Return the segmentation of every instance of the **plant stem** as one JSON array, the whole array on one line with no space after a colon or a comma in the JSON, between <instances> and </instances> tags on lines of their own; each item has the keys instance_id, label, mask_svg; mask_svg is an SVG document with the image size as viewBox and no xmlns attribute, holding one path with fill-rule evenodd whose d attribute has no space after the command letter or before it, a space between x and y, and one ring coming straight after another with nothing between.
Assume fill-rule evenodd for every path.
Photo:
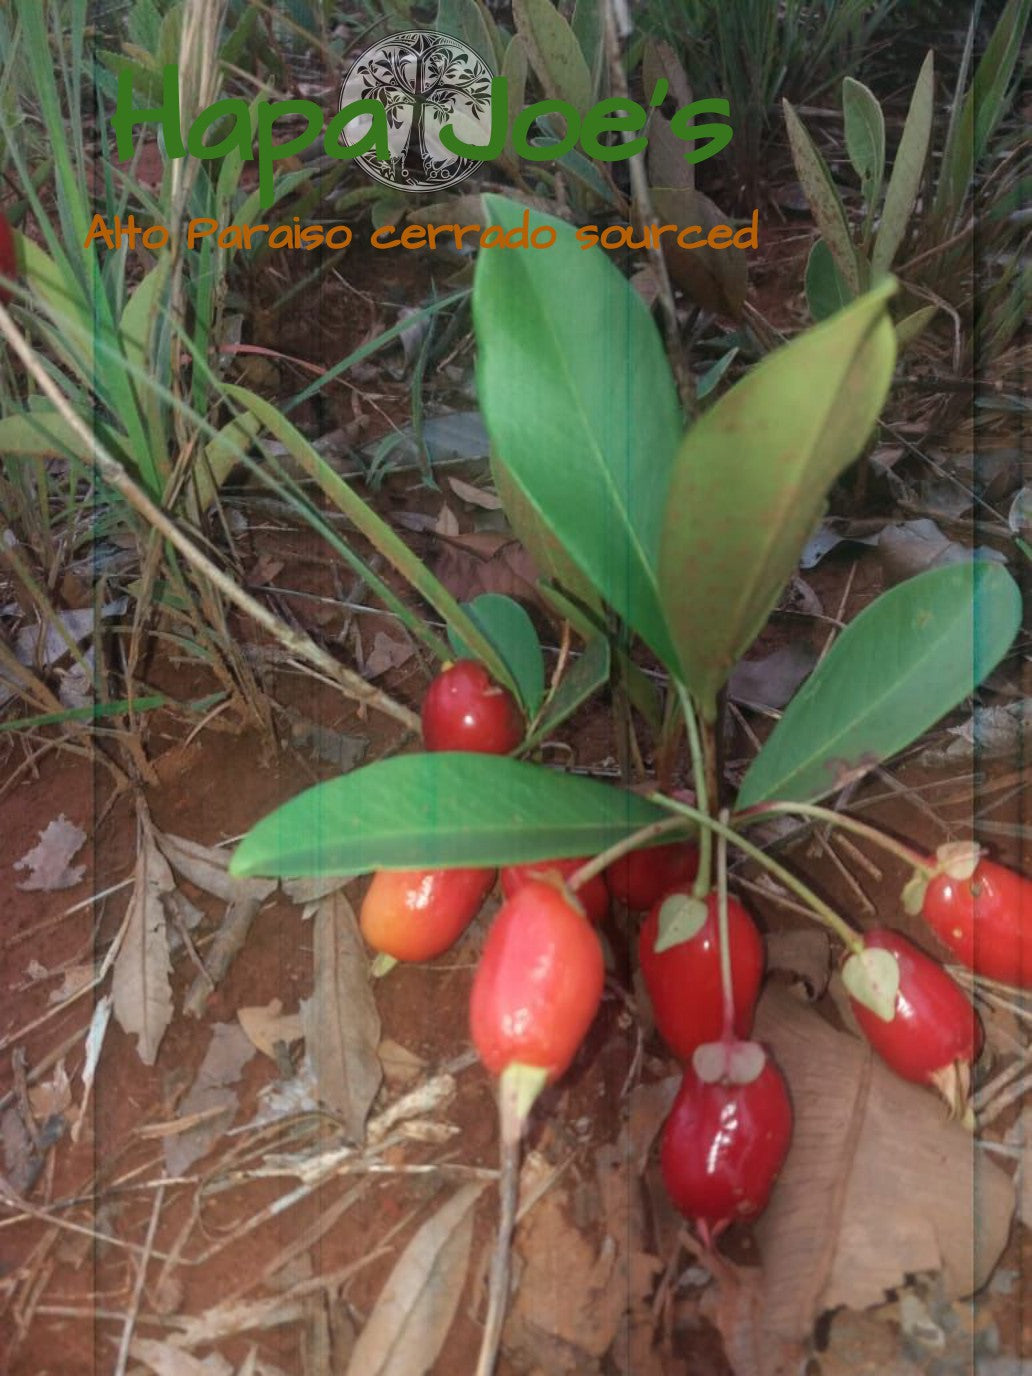
<instances>
[{"instance_id":1,"label":"plant stem","mask_svg":"<svg viewBox=\"0 0 1032 1376\"><path fill-rule=\"evenodd\" d=\"M697 806L708 816L716 799L710 788L706 757L699 728L699 719L690 696L682 683L678 682L677 687L689 741ZM705 830L700 832L699 843L700 862L693 891L697 897L705 897L711 888L712 862L712 834Z\"/></svg>"},{"instance_id":2,"label":"plant stem","mask_svg":"<svg viewBox=\"0 0 1032 1376\"><path fill-rule=\"evenodd\" d=\"M818 805L792 802L760 803L736 813L733 820L739 824L767 815L795 814L816 819L863 837L894 855L908 865L929 877L934 873L933 867L929 865L926 857L870 825L852 817Z\"/></svg>"},{"instance_id":3,"label":"plant stem","mask_svg":"<svg viewBox=\"0 0 1032 1376\"><path fill-rule=\"evenodd\" d=\"M718 932L723 1008L722 1041L729 1042L734 1039L734 1004L727 902L727 835L719 835L717 842L717 885L718 907ZM727 827L728 815L727 809L722 809L719 818L721 824Z\"/></svg>"},{"instance_id":4,"label":"plant stem","mask_svg":"<svg viewBox=\"0 0 1032 1376\"><path fill-rule=\"evenodd\" d=\"M632 833L588 861L569 877L566 885L574 892L621 857L646 845L657 837L684 830L683 822L673 819L665 819L650 824Z\"/></svg>"},{"instance_id":5,"label":"plant stem","mask_svg":"<svg viewBox=\"0 0 1032 1376\"><path fill-rule=\"evenodd\" d=\"M804 883L755 845L745 840L732 827L703 814L697 809L660 794L649 794L649 800L697 822L700 827L726 837L727 841L755 861L803 900L812 911L815 917L839 937L851 953L858 954L865 948L862 938L829 906Z\"/></svg>"}]
</instances>

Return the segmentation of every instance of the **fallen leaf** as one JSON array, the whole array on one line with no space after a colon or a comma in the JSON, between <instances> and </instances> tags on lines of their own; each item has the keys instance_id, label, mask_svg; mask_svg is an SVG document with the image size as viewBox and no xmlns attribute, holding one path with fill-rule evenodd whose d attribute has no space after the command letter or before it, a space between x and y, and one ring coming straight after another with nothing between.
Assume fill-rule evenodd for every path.
<instances>
[{"instance_id":1,"label":"fallen leaf","mask_svg":"<svg viewBox=\"0 0 1032 1376\"><path fill-rule=\"evenodd\" d=\"M81 881L85 873L85 865L71 866L71 861L86 841L86 833L67 819L63 813L41 830L39 843L13 864L15 870L31 870L30 878L16 884L18 889L53 891L73 887Z\"/></svg>"},{"instance_id":2,"label":"fallen leaf","mask_svg":"<svg viewBox=\"0 0 1032 1376\"><path fill-rule=\"evenodd\" d=\"M991 559L998 562L1006 562L997 550L981 547L974 551L967 546L948 538L931 519L923 518L886 526L879 535L878 548L886 585L891 586L930 569L967 561L974 557Z\"/></svg>"},{"instance_id":3,"label":"fallen leaf","mask_svg":"<svg viewBox=\"0 0 1032 1376\"><path fill-rule=\"evenodd\" d=\"M71 999L96 978L96 968L92 963L71 966L62 971L62 984L51 992L48 998L49 1004L59 1004Z\"/></svg>"},{"instance_id":4,"label":"fallen leaf","mask_svg":"<svg viewBox=\"0 0 1032 1376\"><path fill-rule=\"evenodd\" d=\"M882 1302L887 1291L901 1286L909 1273L940 1272L948 1296L967 1295L985 1283L1006 1243L1014 1205L1013 1185L1006 1173L979 1153L969 1132L944 1118L942 1106L931 1092L895 1077L862 1041L836 1029L774 985L766 990L757 1009L755 1036L770 1047L789 1085L795 1113L794 1140L771 1201L754 1228L763 1270L747 1281L729 1267L716 1268L722 1291L714 1313L738 1376L772 1376L789 1371L820 1314L843 1305L859 1309Z\"/></svg>"},{"instance_id":5,"label":"fallen leaf","mask_svg":"<svg viewBox=\"0 0 1032 1376\"><path fill-rule=\"evenodd\" d=\"M174 879L168 863L159 850L152 827L141 817L139 824L138 854L124 938L114 965L112 985L115 1017L125 1032L136 1035L138 1055L144 1064L153 1066L162 1037L173 1015L170 979L171 966L162 896L174 888Z\"/></svg>"},{"instance_id":6,"label":"fallen leaf","mask_svg":"<svg viewBox=\"0 0 1032 1376\"><path fill-rule=\"evenodd\" d=\"M454 493L463 501L486 510L497 510L502 508L502 502L496 493L483 489L456 477L447 479Z\"/></svg>"},{"instance_id":7,"label":"fallen leaf","mask_svg":"<svg viewBox=\"0 0 1032 1376\"><path fill-rule=\"evenodd\" d=\"M177 1117L184 1120L220 1107L223 1111L190 1128L164 1138L165 1171L171 1176L181 1175L197 1160L206 1154L232 1121L237 1107L237 1096L230 1087L238 1082L246 1065L254 1055L255 1047L238 1023L221 1023L213 1025L211 1041L192 1085L180 1105Z\"/></svg>"},{"instance_id":8,"label":"fallen leaf","mask_svg":"<svg viewBox=\"0 0 1032 1376\"><path fill-rule=\"evenodd\" d=\"M399 667L411 659L415 651L411 642L394 639L383 632L377 632L374 638L373 646L365 661L364 670L367 677L375 678L393 668Z\"/></svg>"},{"instance_id":9,"label":"fallen leaf","mask_svg":"<svg viewBox=\"0 0 1032 1376\"><path fill-rule=\"evenodd\" d=\"M415 1233L390 1274L356 1343L345 1376L422 1376L433 1367L454 1318L466 1279L473 1232L473 1208L485 1186L475 1183L461 1188Z\"/></svg>"},{"instance_id":10,"label":"fallen leaf","mask_svg":"<svg viewBox=\"0 0 1032 1376\"><path fill-rule=\"evenodd\" d=\"M239 879L228 875L229 860L232 853L230 848L209 846L172 834L155 831L157 845L177 873L206 892L227 902L247 894L261 901L275 890L277 883L276 879Z\"/></svg>"},{"instance_id":11,"label":"fallen leaf","mask_svg":"<svg viewBox=\"0 0 1032 1376\"><path fill-rule=\"evenodd\" d=\"M498 593L542 605L536 586L537 569L525 548L508 533L494 532L473 532L468 534L440 538L442 548L433 565L434 573L454 597L463 602L469 601L486 592Z\"/></svg>"},{"instance_id":12,"label":"fallen leaf","mask_svg":"<svg viewBox=\"0 0 1032 1376\"><path fill-rule=\"evenodd\" d=\"M275 1046L277 1042L289 1044L302 1038L301 1018L299 1014L283 1014L282 1003L277 997L267 1005L242 1007L237 1010L237 1018L246 1035L257 1049L271 1059L276 1060Z\"/></svg>"},{"instance_id":13,"label":"fallen leaf","mask_svg":"<svg viewBox=\"0 0 1032 1376\"><path fill-rule=\"evenodd\" d=\"M83 1088L83 1098L71 1134L73 1142L78 1142L81 1131L86 1118L86 1110L90 1097L97 1067L112 1012L113 995L109 994L97 1000L85 1040L84 1051L84 1064L81 1073Z\"/></svg>"},{"instance_id":14,"label":"fallen leaf","mask_svg":"<svg viewBox=\"0 0 1032 1376\"><path fill-rule=\"evenodd\" d=\"M28 1090L28 1096L33 1115L37 1119L42 1120L54 1114L62 1113L68 1108L72 1101L70 1081L62 1058L58 1063L51 1078L39 1083Z\"/></svg>"},{"instance_id":15,"label":"fallen leaf","mask_svg":"<svg viewBox=\"0 0 1032 1376\"><path fill-rule=\"evenodd\" d=\"M765 937L767 974L781 972L803 983L808 1000L821 998L827 987L831 973L831 944L826 931L811 924L802 928L771 931Z\"/></svg>"},{"instance_id":16,"label":"fallen leaf","mask_svg":"<svg viewBox=\"0 0 1032 1376\"><path fill-rule=\"evenodd\" d=\"M301 1020L307 1048L314 1069L320 1100L341 1119L350 1138L363 1141L367 1115L382 1080L382 1070L376 1051L380 1038L380 1021L370 983L367 958L355 914L346 896L339 890L317 903L314 920L314 987L311 999L301 1002Z\"/></svg>"},{"instance_id":17,"label":"fallen leaf","mask_svg":"<svg viewBox=\"0 0 1032 1376\"><path fill-rule=\"evenodd\" d=\"M378 1054L388 1084L395 1087L409 1085L418 1079L427 1064L420 1057L392 1039L385 1038L379 1043Z\"/></svg>"},{"instance_id":18,"label":"fallen leaf","mask_svg":"<svg viewBox=\"0 0 1032 1376\"><path fill-rule=\"evenodd\" d=\"M729 696L736 702L749 706L779 710L785 707L816 664L817 654L811 645L804 641L792 641L759 660L745 660L738 663L732 672L728 685Z\"/></svg>"}]
</instances>

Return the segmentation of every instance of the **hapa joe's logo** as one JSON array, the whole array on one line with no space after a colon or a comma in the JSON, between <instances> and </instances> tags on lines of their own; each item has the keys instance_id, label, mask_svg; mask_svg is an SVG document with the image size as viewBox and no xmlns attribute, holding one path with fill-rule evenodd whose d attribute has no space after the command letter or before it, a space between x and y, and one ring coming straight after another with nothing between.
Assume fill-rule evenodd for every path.
<instances>
[{"instance_id":1,"label":"hapa joe's logo","mask_svg":"<svg viewBox=\"0 0 1032 1376\"><path fill-rule=\"evenodd\" d=\"M451 186L468 176L481 160L464 157L443 146L439 131L448 125L463 144L487 147L490 138L492 77L490 69L473 50L450 36L433 31L395 33L363 52L347 73L341 87L339 105L341 110L360 102L377 102L386 116L389 159L382 161L375 150L357 154L356 160L374 180L401 190L417 192ZM341 142L352 149L368 138L375 110L351 119L341 132Z\"/></svg>"}]
</instances>

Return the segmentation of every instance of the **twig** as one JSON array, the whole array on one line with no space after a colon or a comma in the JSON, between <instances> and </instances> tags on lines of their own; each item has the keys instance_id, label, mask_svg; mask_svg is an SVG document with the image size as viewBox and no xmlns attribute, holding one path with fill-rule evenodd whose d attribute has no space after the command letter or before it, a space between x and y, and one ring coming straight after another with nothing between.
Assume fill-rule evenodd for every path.
<instances>
[{"instance_id":1,"label":"twig","mask_svg":"<svg viewBox=\"0 0 1032 1376\"><path fill-rule=\"evenodd\" d=\"M142 1254L139 1260L135 1283L129 1309L125 1319L114 1372L114 1376L125 1376L132 1336L140 1306L147 1268L151 1255L164 1196L163 1184L156 1193Z\"/></svg>"}]
</instances>

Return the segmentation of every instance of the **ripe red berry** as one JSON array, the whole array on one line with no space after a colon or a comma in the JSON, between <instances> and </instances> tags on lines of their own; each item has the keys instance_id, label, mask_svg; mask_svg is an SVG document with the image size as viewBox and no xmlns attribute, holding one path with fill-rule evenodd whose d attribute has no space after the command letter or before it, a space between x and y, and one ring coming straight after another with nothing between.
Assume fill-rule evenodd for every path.
<instances>
[{"instance_id":1,"label":"ripe red berry","mask_svg":"<svg viewBox=\"0 0 1032 1376\"><path fill-rule=\"evenodd\" d=\"M17 260L14 235L6 216L0 210L0 276L9 279L15 278L17 274ZM5 286L0 286L0 303L7 304L11 298L10 290Z\"/></svg>"},{"instance_id":2,"label":"ripe red berry","mask_svg":"<svg viewBox=\"0 0 1032 1376\"><path fill-rule=\"evenodd\" d=\"M524 724L521 712L511 694L492 680L484 666L474 660L459 660L446 669L433 680L424 700L421 717L424 743L428 751L466 751L501 755L510 753L521 743L524 733Z\"/></svg>"},{"instance_id":3,"label":"ripe red berry","mask_svg":"<svg viewBox=\"0 0 1032 1376\"><path fill-rule=\"evenodd\" d=\"M633 851L613 862L604 873L610 893L634 912L645 912L675 886L693 880L698 872L699 856L696 845L684 842L676 842Z\"/></svg>"},{"instance_id":4,"label":"ripe red berry","mask_svg":"<svg viewBox=\"0 0 1032 1376\"><path fill-rule=\"evenodd\" d=\"M724 1030L718 923L718 896L712 891L705 900L705 920L691 937L656 953L662 910L691 899L691 884L682 884L653 906L639 933L639 961L658 1030L669 1048L680 1060L688 1060L698 1045L719 1040ZM734 1035L745 1040L750 1033L766 955L762 939L747 910L733 898L728 897L728 921L734 1006Z\"/></svg>"},{"instance_id":5,"label":"ripe red berry","mask_svg":"<svg viewBox=\"0 0 1032 1376\"><path fill-rule=\"evenodd\" d=\"M899 978L892 1019L887 1021L850 994L850 1002L861 1031L885 1062L905 1080L935 1085L958 1113L966 1100L970 1066L980 1053L982 1037L981 1026L971 1002L942 967L899 932L876 928L863 936L866 950L890 952L898 964ZM851 956L850 961L862 961L862 956Z\"/></svg>"},{"instance_id":6,"label":"ripe red berry","mask_svg":"<svg viewBox=\"0 0 1032 1376\"><path fill-rule=\"evenodd\" d=\"M707 1247L732 1222L754 1217L764 1209L789 1149L793 1122L791 1104L783 1076L766 1053L757 1047L763 1058L762 1069L749 1083L735 1083L724 1076L710 1083L702 1079L694 1065L689 1063L662 1134L660 1164L665 1187L677 1210L694 1223Z\"/></svg>"},{"instance_id":7,"label":"ripe red berry","mask_svg":"<svg viewBox=\"0 0 1032 1376\"><path fill-rule=\"evenodd\" d=\"M926 883L920 912L929 926L966 966L982 976L1022 989L1032 988L1032 881L992 860L981 858L972 850L969 863L956 865L956 872L942 871Z\"/></svg>"},{"instance_id":8,"label":"ripe red berry","mask_svg":"<svg viewBox=\"0 0 1032 1376\"><path fill-rule=\"evenodd\" d=\"M399 871L380 870L374 875L360 908L360 928L366 940L374 950L403 961L424 961L440 955L456 942L478 911L493 883L495 873L493 869L454 868Z\"/></svg>"},{"instance_id":9,"label":"ripe red berry","mask_svg":"<svg viewBox=\"0 0 1032 1376\"><path fill-rule=\"evenodd\" d=\"M564 881L589 861L587 857L537 861L503 867L500 871L501 888L505 897L510 898L529 880L550 875ZM603 921L609 910L609 892L601 875L596 875L577 890L576 896L589 919L596 924Z\"/></svg>"},{"instance_id":10,"label":"ripe red berry","mask_svg":"<svg viewBox=\"0 0 1032 1376\"><path fill-rule=\"evenodd\" d=\"M470 1010L472 1040L486 1069L497 1075L516 1062L546 1071L548 1083L559 1077L570 1064L590 1026L600 1002L604 983L604 962L598 936L578 905L551 882L531 879L503 904L491 927L473 983Z\"/></svg>"}]
</instances>

